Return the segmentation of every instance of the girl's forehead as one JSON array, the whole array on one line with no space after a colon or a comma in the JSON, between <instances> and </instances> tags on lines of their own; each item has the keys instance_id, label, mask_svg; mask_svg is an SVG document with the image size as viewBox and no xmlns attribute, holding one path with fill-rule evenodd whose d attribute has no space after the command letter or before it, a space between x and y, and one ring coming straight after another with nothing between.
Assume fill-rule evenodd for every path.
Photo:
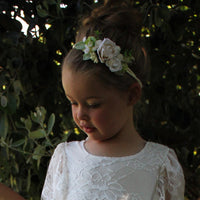
<instances>
[{"instance_id":1,"label":"girl's forehead","mask_svg":"<svg viewBox=\"0 0 200 200\"><path fill-rule=\"evenodd\" d=\"M62 71L62 81L64 89L66 89L66 93L70 91L72 92L76 92L76 91L80 93L87 92L93 92L93 93L97 92L101 92L102 90L106 91L106 87L105 89L103 82L102 84L96 77L85 73L79 72L73 72L72 70L66 69Z\"/></svg>"},{"instance_id":2,"label":"girl's forehead","mask_svg":"<svg viewBox=\"0 0 200 200\"><path fill-rule=\"evenodd\" d=\"M78 84L82 84L79 86L81 86L93 83L92 85L94 85L94 83L99 86L103 85L98 79L96 76L88 73L82 72L77 72L67 68L65 68L64 70L63 68L62 75L62 80L63 84L68 83L68 85L73 85L71 86Z\"/></svg>"},{"instance_id":3,"label":"girl's forehead","mask_svg":"<svg viewBox=\"0 0 200 200\"><path fill-rule=\"evenodd\" d=\"M62 81L63 87L67 96L73 97L74 96L82 96L86 97L91 96L96 97L100 97L105 96L103 97L114 95L118 95L119 91L118 90L113 88L114 87L107 87L94 75L93 75L86 73L79 72L75 72L69 69L65 68L62 73Z\"/></svg>"}]
</instances>

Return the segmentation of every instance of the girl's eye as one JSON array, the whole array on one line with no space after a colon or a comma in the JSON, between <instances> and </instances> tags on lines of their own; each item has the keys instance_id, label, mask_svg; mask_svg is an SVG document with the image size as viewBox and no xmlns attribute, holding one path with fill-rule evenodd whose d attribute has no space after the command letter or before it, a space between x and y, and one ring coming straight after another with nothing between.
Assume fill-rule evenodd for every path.
<instances>
[{"instance_id":1,"label":"girl's eye","mask_svg":"<svg viewBox=\"0 0 200 200\"><path fill-rule=\"evenodd\" d=\"M96 103L94 104L88 104L86 105L90 108L96 108L100 107L100 103Z\"/></svg>"},{"instance_id":2,"label":"girl's eye","mask_svg":"<svg viewBox=\"0 0 200 200\"><path fill-rule=\"evenodd\" d=\"M77 105L77 103L75 102L70 102L70 105Z\"/></svg>"}]
</instances>

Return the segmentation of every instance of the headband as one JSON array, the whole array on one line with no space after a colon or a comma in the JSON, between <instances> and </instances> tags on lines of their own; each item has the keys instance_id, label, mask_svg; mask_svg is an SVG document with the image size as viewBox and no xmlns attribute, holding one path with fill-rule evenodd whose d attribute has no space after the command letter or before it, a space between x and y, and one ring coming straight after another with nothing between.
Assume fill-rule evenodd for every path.
<instances>
[{"instance_id":1,"label":"headband","mask_svg":"<svg viewBox=\"0 0 200 200\"><path fill-rule=\"evenodd\" d=\"M132 63L136 59L130 54L132 53L125 52L124 54L120 54L121 48L114 43L114 42L107 38L104 38L104 40L98 40L93 36L89 36L88 38L84 37L83 40L75 44L74 47L76 49L81 50L84 52L83 56L83 60L91 60L95 63L98 63L99 61L107 66L111 72L114 72L118 74L123 74L126 72L136 80L140 85L142 88L142 82L138 79L136 75L128 66L128 64Z\"/></svg>"}]
</instances>

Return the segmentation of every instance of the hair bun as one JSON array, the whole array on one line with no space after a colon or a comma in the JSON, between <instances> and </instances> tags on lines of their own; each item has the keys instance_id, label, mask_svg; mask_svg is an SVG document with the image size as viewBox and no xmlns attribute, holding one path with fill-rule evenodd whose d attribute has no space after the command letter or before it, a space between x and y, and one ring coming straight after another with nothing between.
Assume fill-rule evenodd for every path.
<instances>
[{"instance_id":1,"label":"hair bun","mask_svg":"<svg viewBox=\"0 0 200 200\"><path fill-rule=\"evenodd\" d=\"M106 7L110 7L110 8L118 6L117 7L119 6L120 7L128 7L133 6L133 1L129 0L104 0L104 6Z\"/></svg>"},{"instance_id":2,"label":"hair bun","mask_svg":"<svg viewBox=\"0 0 200 200\"><path fill-rule=\"evenodd\" d=\"M76 41L80 41L85 36L89 36L94 35L95 31L99 30L98 31L102 33L101 37L107 37L115 41L115 42L119 42L119 45L121 45L119 41L122 39L119 39L123 36L126 38L133 37L137 37L140 36L141 29L142 25L142 18L140 13L132 6L133 2L129 0L124 1L118 0L105 0L105 4L102 6L97 8L92 11L90 16L85 18L82 22L80 33L82 35L77 35ZM120 35L116 38L115 36L116 34Z\"/></svg>"}]
</instances>

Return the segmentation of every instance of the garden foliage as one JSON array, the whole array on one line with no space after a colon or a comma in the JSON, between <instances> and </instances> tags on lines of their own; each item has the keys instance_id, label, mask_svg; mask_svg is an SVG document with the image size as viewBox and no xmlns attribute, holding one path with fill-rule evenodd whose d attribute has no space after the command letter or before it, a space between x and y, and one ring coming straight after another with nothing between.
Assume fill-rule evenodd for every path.
<instances>
[{"instance_id":1,"label":"garden foliage","mask_svg":"<svg viewBox=\"0 0 200 200\"><path fill-rule=\"evenodd\" d=\"M86 136L76 128L71 116L70 106L66 99L62 88L60 76L62 59L73 44L79 20L82 15L90 12L92 8L103 3L102 1L58 0L16 0L12 1L0 0L0 7L0 181L14 189L27 199L39 199L49 160L56 145L62 141L82 140ZM174 148L183 167L186 180L186 197L191 200L196 199L200 193L200 13L200 0L180 0L174 1L154 0L146 1L138 0L131 4L140 10L144 18L144 24L141 35L145 41L151 58L151 74L148 82L144 84L144 94L142 100L137 109L137 126L144 138L162 143ZM21 32L22 26L16 17L20 17L29 24L27 34ZM33 29L37 25L39 31Z\"/></svg>"}]
</instances>

